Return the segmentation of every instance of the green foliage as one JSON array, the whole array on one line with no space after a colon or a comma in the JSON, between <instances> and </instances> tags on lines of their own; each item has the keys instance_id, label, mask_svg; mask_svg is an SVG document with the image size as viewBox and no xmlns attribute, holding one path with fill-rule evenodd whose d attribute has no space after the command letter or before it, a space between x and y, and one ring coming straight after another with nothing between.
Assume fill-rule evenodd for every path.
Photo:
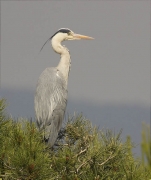
<instances>
[{"instance_id":1,"label":"green foliage","mask_svg":"<svg viewBox=\"0 0 151 180\"><path fill-rule=\"evenodd\" d=\"M85 119L81 114L73 118L69 118L64 128L59 133L56 143L53 148L49 148L43 141L42 133L37 130L35 123L25 119L21 119L14 121L4 113L5 103L3 99L0 102L0 179L7 180L14 180L12 179L21 180L120 180L149 180L151 176L150 170L143 165L140 160L135 159L132 154L132 145L130 137L127 138L126 142L122 142L120 137L121 133L116 134L110 130L100 130L97 128L92 126L89 120Z\"/></svg>"},{"instance_id":2,"label":"green foliage","mask_svg":"<svg viewBox=\"0 0 151 180\"><path fill-rule=\"evenodd\" d=\"M46 147L44 143L42 143L42 136L37 129L35 125L35 123L32 123L26 120L21 120L21 119L15 122L10 118L5 116L4 111L5 105L3 100L1 100L0 103L1 108L0 109L0 173L0 177L3 177L3 179L19 179L24 180L24 179L28 180L33 179L40 180L44 179L48 179L51 173L50 166L50 155L48 150L46 150Z\"/></svg>"},{"instance_id":3,"label":"green foliage","mask_svg":"<svg viewBox=\"0 0 151 180\"><path fill-rule=\"evenodd\" d=\"M122 144L120 137L121 132L116 135L110 130L103 130L99 131L97 128L93 127L89 121L81 116L79 116L69 121L68 120L65 130L65 134L63 142L59 140L58 141L59 146L55 153L52 151L52 166L54 170L57 174L58 179L81 179L87 180L91 179L106 180L130 180L134 179L141 180L148 180L150 176L150 172L148 171L142 166L140 161L134 159L132 155L132 144L130 138L128 137L126 142Z\"/></svg>"},{"instance_id":4,"label":"green foliage","mask_svg":"<svg viewBox=\"0 0 151 180\"><path fill-rule=\"evenodd\" d=\"M141 144L142 154L142 159L143 163L146 167L147 168L151 171L151 134L149 125L143 124L142 133L142 140Z\"/></svg>"}]
</instances>

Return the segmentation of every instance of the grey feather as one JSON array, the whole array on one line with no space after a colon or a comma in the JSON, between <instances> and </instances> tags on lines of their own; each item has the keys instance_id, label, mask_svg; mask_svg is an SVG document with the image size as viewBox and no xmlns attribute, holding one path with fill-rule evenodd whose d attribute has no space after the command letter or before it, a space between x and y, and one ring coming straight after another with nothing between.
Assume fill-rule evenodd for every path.
<instances>
[{"instance_id":1,"label":"grey feather","mask_svg":"<svg viewBox=\"0 0 151 180\"><path fill-rule=\"evenodd\" d=\"M45 139L49 139L49 144L53 145L58 135L58 133L62 125L62 120L63 122L67 101L67 90L66 83L63 76L61 72L56 68L50 67L52 68L46 68L40 76L38 81L37 86L35 97L35 112L38 126L45 131Z\"/></svg>"}]
</instances>

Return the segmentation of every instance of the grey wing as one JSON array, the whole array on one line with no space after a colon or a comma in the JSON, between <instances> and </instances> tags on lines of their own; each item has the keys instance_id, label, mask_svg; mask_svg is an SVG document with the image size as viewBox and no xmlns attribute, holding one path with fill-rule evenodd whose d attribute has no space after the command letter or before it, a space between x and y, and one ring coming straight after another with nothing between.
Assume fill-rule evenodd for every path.
<instances>
[{"instance_id":1,"label":"grey wing","mask_svg":"<svg viewBox=\"0 0 151 180\"><path fill-rule=\"evenodd\" d=\"M45 133L45 138L49 140L49 144L53 145L58 135L58 133L62 125L62 122L64 118L64 114L66 109L67 97L67 90L66 83L64 79L62 74L55 68L47 68L41 75L39 78L36 91L34 103L35 103L35 113L37 121L37 123L40 129L44 129Z\"/></svg>"}]
</instances>

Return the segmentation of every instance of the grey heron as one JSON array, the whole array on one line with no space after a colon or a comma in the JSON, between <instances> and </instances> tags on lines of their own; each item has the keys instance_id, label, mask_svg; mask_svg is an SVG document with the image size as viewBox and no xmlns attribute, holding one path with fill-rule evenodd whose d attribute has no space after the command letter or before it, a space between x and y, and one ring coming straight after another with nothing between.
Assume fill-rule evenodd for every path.
<instances>
[{"instance_id":1,"label":"grey heron","mask_svg":"<svg viewBox=\"0 0 151 180\"><path fill-rule=\"evenodd\" d=\"M59 132L61 128L66 108L67 100L67 89L68 79L70 68L71 62L70 55L69 51L65 46L61 45L61 42L66 40L93 39L92 37L84 36L85 35L75 34L74 32L67 28L60 28L54 35L48 39L42 47L41 50L47 42L51 41L52 47L55 52L59 54L60 54L61 58L59 64L55 67L49 67L44 70L40 76L38 80L35 96L34 102L35 106L35 113L37 124L40 130L44 130L44 138L48 143L51 146L53 146L57 138Z\"/></svg>"}]
</instances>

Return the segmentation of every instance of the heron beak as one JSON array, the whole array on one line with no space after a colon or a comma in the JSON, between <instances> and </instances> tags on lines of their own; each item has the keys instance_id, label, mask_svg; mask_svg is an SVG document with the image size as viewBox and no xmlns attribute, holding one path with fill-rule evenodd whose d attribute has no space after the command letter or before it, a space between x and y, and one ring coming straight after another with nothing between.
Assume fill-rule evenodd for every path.
<instances>
[{"instance_id":1,"label":"heron beak","mask_svg":"<svg viewBox=\"0 0 151 180\"><path fill-rule=\"evenodd\" d=\"M78 34L74 34L73 37L73 38L78 40L82 39L93 40L94 38L87 36Z\"/></svg>"}]
</instances>

